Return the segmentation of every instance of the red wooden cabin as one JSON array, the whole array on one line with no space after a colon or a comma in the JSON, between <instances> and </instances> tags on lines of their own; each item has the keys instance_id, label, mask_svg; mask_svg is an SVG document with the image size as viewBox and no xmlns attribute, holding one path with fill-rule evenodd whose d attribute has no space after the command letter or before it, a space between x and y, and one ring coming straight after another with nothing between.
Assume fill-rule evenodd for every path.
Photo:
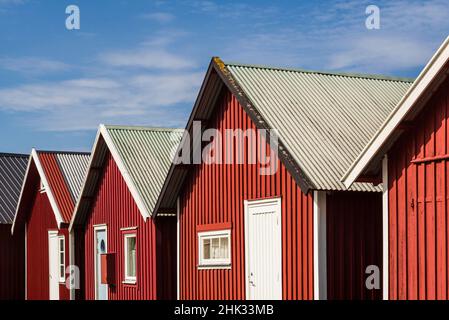
<instances>
[{"instance_id":1,"label":"red wooden cabin","mask_svg":"<svg viewBox=\"0 0 449 320\"><path fill-rule=\"evenodd\" d=\"M155 203L171 163L170 153L179 143L182 131L173 129L158 129L152 128L105 126L101 124L93 149L87 177L71 223L71 232L75 234L77 259L83 270L82 280L84 299L121 300L135 300L172 299L176 298L176 228L175 211L166 211L161 209L157 218L153 219Z\"/></svg>"},{"instance_id":2,"label":"red wooden cabin","mask_svg":"<svg viewBox=\"0 0 449 320\"><path fill-rule=\"evenodd\" d=\"M71 299L69 288L66 284L68 276L66 272L68 266L73 264L70 254L70 241L68 227L89 159L89 154L85 153L44 151L37 151L33 149L30 156L12 228L14 234L25 227L26 268L25 272L26 282L26 299L33 300L67 300Z\"/></svg>"},{"instance_id":3,"label":"red wooden cabin","mask_svg":"<svg viewBox=\"0 0 449 320\"><path fill-rule=\"evenodd\" d=\"M24 300L25 280L24 264L25 258L24 235L23 228L17 231L14 237L11 233L11 228L22 184L23 178L25 174L28 156L19 154L0 153L0 300Z\"/></svg>"},{"instance_id":4,"label":"red wooden cabin","mask_svg":"<svg viewBox=\"0 0 449 320\"><path fill-rule=\"evenodd\" d=\"M210 65L187 126L190 136L203 133L203 149L197 139L184 139L180 146L178 157L188 160L173 164L158 200L156 208L177 209L178 254L178 298L183 299L375 299L381 298L381 290L368 290L365 286L366 268L371 265L381 266L382 222L382 189L369 183L357 183L347 191L340 178L410 86L410 81L385 77L323 73L255 66L227 64L214 57ZM279 159L267 164L275 167L271 174L263 175L261 169L268 166L262 161L250 162L250 158L266 151L269 156L277 151ZM257 132L243 137L243 163L237 159L236 139L246 133ZM228 164L201 161L201 151L210 153L211 158L221 156ZM242 130L232 139L222 139L229 130ZM268 140L262 130L278 130L272 134L279 139ZM200 162L191 161L199 151ZM191 151L191 157L183 155Z\"/></svg>"},{"instance_id":5,"label":"red wooden cabin","mask_svg":"<svg viewBox=\"0 0 449 320\"><path fill-rule=\"evenodd\" d=\"M344 177L345 184L349 186L361 176L376 175L383 177L384 193L383 199L384 299L449 299L449 208L448 204L449 194L449 147L448 143L449 129L449 37L438 50L401 101L393 110L381 128L366 146Z\"/></svg>"}]
</instances>

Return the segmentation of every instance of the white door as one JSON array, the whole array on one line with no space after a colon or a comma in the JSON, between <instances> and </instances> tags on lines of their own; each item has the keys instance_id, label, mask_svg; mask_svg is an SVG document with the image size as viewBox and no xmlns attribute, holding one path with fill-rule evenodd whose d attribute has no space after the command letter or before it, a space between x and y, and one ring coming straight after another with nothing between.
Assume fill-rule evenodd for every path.
<instances>
[{"instance_id":1,"label":"white door","mask_svg":"<svg viewBox=\"0 0 449 320\"><path fill-rule=\"evenodd\" d=\"M278 300L282 299L282 239L281 232L282 228L281 219L281 198L250 201L245 201L245 239L246 243L245 247L246 251L246 291L247 299L254 300Z\"/></svg>"},{"instance_id":2,"label":"white door","mask_svg":"<svg viewBox=\"0 0 449 320\"><path fill-rule=\"evenodd\" d=\"M48 236L49 258L49 300L59 300L59 276L58 274L59 264L58 262L59 256L58 235L56 231L49 231Z\"/></svg>"},{"instance_id":3,"label":"white door","mask_svg":"<svg viewBox=\"0 0 449 320\"><path fill-rule=\"evenodd\" d=\"M95 275L96 282L95 280L96 298L98 300L107 300L108 291L108 284L101 284L101 254L107 253L107 246L106 229L97 229L95 232L95 263Z\"/></svg>"}]
</instances>

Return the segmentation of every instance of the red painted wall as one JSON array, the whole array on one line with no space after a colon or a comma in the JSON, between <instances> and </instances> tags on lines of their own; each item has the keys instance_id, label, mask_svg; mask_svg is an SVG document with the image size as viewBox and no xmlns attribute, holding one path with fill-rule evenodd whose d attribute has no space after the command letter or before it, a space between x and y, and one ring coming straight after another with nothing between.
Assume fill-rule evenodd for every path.
<instances>
[{"instance_id":1,"label":"red painted wall","mask_svg":"<svg viewBox=\"0 0 449 320\"><path fill-rule=\"evenodd\" d=\"M24 247L24 236L23 227L15 232L14 236L11 235L11 224L0 224L0 300L23 300L25 296L25 275L24 267L25 263L24 258L25 254Z\"/></svg>"},{"instance_id":2,"label":"red painted wall","mask_svg":"<svg viewBox=\"0 0 449 320\"><path fill-rule=\"evenodd\" d=\"M116 254L116 281L115 285L109 287L108 296L110 300L169 299L176 299L176 221L175 217L159 217L155 220L149 219L145 222L116 164L109 153L103 169L103 175L100 180L91 211L87 218L84 233L84 286L86 299L95 299L94 238L94 225L107 224L107 246L108 252ZM124 276L124 242L121 228L137 227L137 281L136 285L123 284Z\"/></svg>"},{"instance_id":3,"label":"red painted wall","mask_svg":"<svg viewBox=\"0 0 449 320\"><path fill-rule=\"evenodd\" d=\"M32 300L49 300L49 263L48 234L48 230L58 230L56 220L48 198L47 193L40 193L37 182L30 189L30 194L25 197L32 199L27 214L26 212L27 254L27 299ZM62 228L58 234L65 236L65 245L66 265L69 265L69 243L68 232L66 228ZM70 300L69 291L64 284L60 284L60 300ZM33 174L37 175L37 171Z\"/></svg>"},{"instance_id":4,"label":"red painted wall","mask_svg":"<svg viewBox=\"0 0 449 320\"><path fill-rule=\"evenodd\" d=\"M388 154L389 160L389 291L389 299L447 299L449 282L449 256L448 211L449 166L448 159L433 161L413 163L412 161L435 156L443 156L449 153L448 147L449 127L448 119L449 111L449 80L446 80L425 107L422 113L415 121L414 128L405 133L396 143Z\"/></svg>"},{"instance_id":5,"label":"red painted wall","mask_svg":"<svg viewBox=\"0 0 449 320\"><path fill-rule=\"evenodd\" d=\"M276 175L262 176L258 172L259 164L231 165L218 164L208 165L204 164L193 167L181 193L180 232L180 299L245 299L244 234L244 200L266 197L282 197L283 299L313 299L313 194L304 195L284 166L280 164ZM196 227L201 224L232 223L231 241L232 249L232 268L228 270L197 270L198 252ZM209 126L218 129L224 135L225 128L257 129L231 92L226 92L220 101ZM223 150L228 147L224 142Z\"/></svg>"},{"instance_id":6,"label":"red painted wall","mask_svg":"<svg viewBox=\"0 0 449 320\"><path fill-rule=\"evenodd\" d=\"M365 281L367 277L365 273L366 267L370 265L379 266L380 286L382 282L382 193L356 192L334 192L327 195L326 211L327 233L327 292L328 299L366 299L373 300L382 298L382 289L370 290L366 288Z\"/></svg>"}]
</instances>

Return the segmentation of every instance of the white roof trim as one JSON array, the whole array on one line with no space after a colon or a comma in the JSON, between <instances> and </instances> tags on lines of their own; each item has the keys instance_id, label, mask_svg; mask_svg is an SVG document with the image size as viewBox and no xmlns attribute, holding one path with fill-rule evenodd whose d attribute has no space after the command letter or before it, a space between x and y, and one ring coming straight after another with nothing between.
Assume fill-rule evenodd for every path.
<instances>
[{"instance_id":1,"label":"white roof trim","mask_svg":"<svg viewBox=\"0 0 449 320\"><path fill-rule=\"evenodd\" d=\"M58 206L54 197L53 193L49 184L42 166L38 155L35 149L33 147L29 160L20 195L12 227L12 232L13 234L16 221L18 215L18 211L21 203L25 186L29 172L32 160L35 164L39 175L43 185L45 189L57 223L59 229L64 222Z\"/></svg>"},{"instance_id":2,"label":"white roof trim","mask_svg":"<svg viewBox=\"0 0 449 320\"><path fill-rule=\"evenodd\" d=\"M87 168L79 195L78 199L76 199L76 201L73 214L72 213L72 218L70 222L69 228L69 232L71 232L73 227L74 222L79 209L79 206L85 190L87 181L92 165L99 140L100 134L100 129L99 129L96 136L91 153L91 157L90 157L88 166Z\"/></svg>"},{"instance_id":3,"label":"white roof trim","mask_svg":"<svg viewBox=\"0 0 449 320\"><path fill-rule=\"evenodd\" d=\"M348 189L352 185L373 159L380 149L388 139L397 127L413 107L417 101L427 90L429 86L433 81L435 77L449 60L449 36L443 43L422 71L418 77L401 100L388 117L381 127L360 154L342 178L343 182Z\"/></svg>"},{"instance_id":4,"label":"white roof trim","mask_svg":"<svg viewBox=\"0 0 449 320\"><path fill-rule=\"evenodd\" d=\"M115 145L105 126L100 124L100 131L110 151L112 156L118 167L124 179L126 184L136 203L145 221L151 216L141 196L136 187L134 182L131 177L124 163L121 158Z\"/></svg>"},{"instance_id":5,"label":"white roof trim","mask_svg":"<svg viewBox=\"0 0 449 320\"><path fill-rule=\"evenodd\" d=\"M144 220L150 217L151 215L145 205L143 200L134 183L124 163L121 158L115 145L105 126L102 124L100 124L96 139L92 150L92 154L87 172L84 180L82 189L80 193L80 197L77 201L74 212L69 228L70 232L72 230L74 223L84 191L94 156L99 141L99 137L102 136L123 178Z\"/></svg>"}]
</instances>

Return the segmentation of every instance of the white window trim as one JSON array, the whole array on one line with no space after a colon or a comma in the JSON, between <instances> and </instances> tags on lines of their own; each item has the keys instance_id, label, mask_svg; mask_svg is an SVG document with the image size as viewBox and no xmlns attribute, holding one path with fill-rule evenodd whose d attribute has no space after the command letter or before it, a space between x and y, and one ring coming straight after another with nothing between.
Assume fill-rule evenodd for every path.
<instances>
[{"instance_id":1,"label":"white window trim","mask_svg":"<svg viewBox=\"0 0 449 320\"><path fill-rule=\"evenodd\" d=\"M226 229L224 230L218 230L210 231L198 232L198 269L231 269L231 229ZM228 237L228 259L211 259L207 260L203 259L203 240L218 237L222 237L224 236Z\"/></svg>"},{"instance_id":2,"label":"white window trim","mask_svg":"<svg viewBox=\"0 0 449 320\"><path fill-rule=\"evenodd\" d=\"M123 235L124 243L124 279L123 283L128 284L135 284L137 281L137 234L135 233L128 233ZM136 269L136 275L134 276L129 276L128 273L128 266L127 262L128 252L128 248L127 244L128 242L128 238L135 238L136 240L136 259L135 263Z\"/></svg>"},{"instance_id":3,"label":"white window trim","mask_svg":"<svg viewBox=\"0 0 449 320\"><path fill-rule=\"evenodd\" d=\"M58 268L59 282L61 283L65 283L66 279L65 277L66 259L65 255L66 251L65 246L65 237L63 236L58 236ZM60 243L61 245L61 239L63 242L63 251L61 252L61 248ZM63 262L61 265L61 259L60 261L61 255L62 252L63 256ZM61 268L62 266L64 271L62 277L61 276Z\"/></svg>"}]
</instances>

